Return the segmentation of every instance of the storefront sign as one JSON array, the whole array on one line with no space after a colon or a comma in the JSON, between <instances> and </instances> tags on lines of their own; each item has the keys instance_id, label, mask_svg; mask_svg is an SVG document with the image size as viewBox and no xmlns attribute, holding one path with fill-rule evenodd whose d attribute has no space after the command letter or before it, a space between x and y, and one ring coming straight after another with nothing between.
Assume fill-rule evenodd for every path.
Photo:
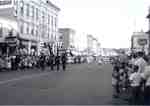
<instances>
[{"instance_id":1,"label":"storefront sign","mask_svg":"<svg viewBox=\"0 0 150 106\"><path fill-rule=\"evenodd\" d=\"M147 39L138 39L138 44L142 46L146 45L147 43Z\"/></svg>"},{"instance_id":2,"label":"storefront sign","mask_svg":"<svg viewBox=\"0 0 150 106\"><path fill-rule=\"evenodd\" d=\"M0 0L0 5L10 5L12 2L12 0Z\"/></svg>"}]
</instances>

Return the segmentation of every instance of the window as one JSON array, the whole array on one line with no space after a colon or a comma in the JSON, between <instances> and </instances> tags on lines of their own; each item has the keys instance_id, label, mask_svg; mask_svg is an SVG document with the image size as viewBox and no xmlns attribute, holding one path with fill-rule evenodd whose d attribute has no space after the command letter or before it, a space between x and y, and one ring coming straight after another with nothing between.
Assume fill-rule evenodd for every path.
<instances>
[{"instance_id":1,"label":"window","mask_svg":"<svg viewBox=\"0 0 150 106\"><path fill-rule=\"evenodd\" d=\"M60 36L59 39L62 40L63 40L63 36Z\"/></svg>"},{"instance_id":2,"label":"window","mask_svg":"<svg viewBox=\"0 0 150 106\"><path fill-rule=\"evenodd\" d=\"M22 33L23 35L24 31L24 23L21 23L20 28L20 33Z\"/></svg>"},{"instance_id":3,"label":"window","mask_svg":"<svg viewBox=\"0 0 150 106\"><path fill-rule=\"evenodd\" d=\"M36 36L38 36L38 30L36 30Z\"/></svg>"},{"instance_id":4,"label":"window","mask_svg":"<svg viewBox=\"0 0 150 106\"><path fill-rule=\"evenodd\" d=\"M37 21L39 17L38 14L39 16L38 9L39 8L36 8L36 19Z\"/></svg>"},{"instance_id":5,"label":"window","mask_svg":"<svg viewBox=\"0 0 150 106\"><path fill-rule=\"evenodd\" d=\"M34 30L34 35L37 36L36 33L37 35L36 30L37 32L37 27L35 27Z\"/></svg>"},{"instance_id":6,"label":"window","mask_svg":"<svg viewBox=\"0 0 150 106\"><path fill-rule=\"evenodd\" d=\"M26 7L27 11L26 9L26 14L28 18L29 16L29 4L27 4Z\"/></svg>"},{"instance_id":7,"label":"window","mask_svg":"<svg viewBox=\"0 0 150 106\"><path fill-rule=\"evenodd\" d=\"M48 31L48 40L50 37L50 35Z\"/></svg>"},{"instance_id":8,"label":"window","mask_svg":"<svg viewBox=\"0 0 150 106\"><path fill-rule=\"evenodd\" d=\"M32 6L32 18L34 18L34 6Z\"/></svg>"},{"instance_id":9,"label":"window","mask_svg":"<svg viewBox=\"0 0 150 106\"><path fill-rule=\"evenodd\" d=\"M53 28L53 16L51 16L51 28Z\"/></svg>"},{"instance_id":10,"label":"window","mask_svg":"<svg viewBox=\"0 0 150 106\"><path fill-rule=\"evenodd\" d=\"M50 20L49 19L49 14L47 17L47 27L49 27Z\"/></svg>"},{"instance_id":11,"label":"window","mask_svg":"<svg viewBox=\"0 0 150 106\"><path fill-rule=\"evenodd\" d=\"M16 5L17 4L17 0L14 0L14 4Z\"/></svg>"},{"instance_id":12,"label":"window","mask_svg":"<svg viewBox=\"0 0 150 106\"><path fill-rule=\"evenodd\" d=\"M2 27L0 27L0 37L4 36L3 35Z\"/></svg>"},{"instance_id":13,"label":"window","mask_svg":"<svg viewBox=\"0 0 150 106\"><path fill-rule=\"evenodd\" d=\"M44 13L43 11L42 14L42 18L43 24L45 19Z\"/></svg>"},{"instance_id":14,"label":"window","mask_svg":"<svg viewBox=\"0 0 150 106\"><path fill-rule=\"evenodd\" d=\"M31 29L31 33L34 37L34 28Z\"/></svg>"},{"instance_id":15,"label":"window","mask_svg":"<svg viewBox=\"0 0 150 106\"><path fill-rule=\"evenodd\" d=\"M24 3L25 2L21 1L20 8L20 13L22 17L24 13Z\"/></svg>"},{"instance_id":16,"label":"window","mask_svg":"<svg viewBox=\"0 0 150 106\"><path fill-rule=\"evenodd\" d=\"M57 18L55 18L55 29L57 26Z\"/></svg>"},{"instance_id":17,"label":"window","mask_svg":"<svg viewBox=\"0 0 150 106\"><path fill-rule=\"evenodd\" d=\"M16 18L18 11L18 1L14 0L14 15Z\"/></svg>"},{"instance_id":18,"label":"window","mask_svg":"<svg viewBox=\"0 0 150 106\"><path fill-rule=\"evenodd\" d=\"M27 24L26 29L27 34L29 34L29 24Z\"/></svg>"}]
</instances>

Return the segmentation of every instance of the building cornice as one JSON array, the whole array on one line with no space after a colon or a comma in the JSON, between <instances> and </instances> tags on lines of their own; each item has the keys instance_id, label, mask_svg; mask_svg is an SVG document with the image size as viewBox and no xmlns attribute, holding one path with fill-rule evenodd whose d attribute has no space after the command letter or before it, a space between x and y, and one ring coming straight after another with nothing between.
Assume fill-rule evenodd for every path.
<instances>
[{"instance_id":1,"label":"building cornice","mask_svg":"<svg viewBox=\"0 0 150 106\"><path fill-rule=\"evenodd\" d=\"M58 7L49 0L46 0L46 3L54 8L58 11L60 11L60 8Z\"/></svg>"}]
</instances>

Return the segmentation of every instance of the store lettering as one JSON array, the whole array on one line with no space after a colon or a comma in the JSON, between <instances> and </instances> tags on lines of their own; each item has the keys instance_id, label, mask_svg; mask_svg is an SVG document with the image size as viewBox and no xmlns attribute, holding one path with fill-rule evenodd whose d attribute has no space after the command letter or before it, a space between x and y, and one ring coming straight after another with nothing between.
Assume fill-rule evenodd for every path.
<instances>
[{"instance_id":1,"label":"store lettering","mask_svg":"<svg viewBox=\"0 0 150 106\"><path fill-rule=\"evenodd\" d=\"M12 3L12 0L1 0L0 3L0 5L8 5Z\"/></svg>"}]
</instances>

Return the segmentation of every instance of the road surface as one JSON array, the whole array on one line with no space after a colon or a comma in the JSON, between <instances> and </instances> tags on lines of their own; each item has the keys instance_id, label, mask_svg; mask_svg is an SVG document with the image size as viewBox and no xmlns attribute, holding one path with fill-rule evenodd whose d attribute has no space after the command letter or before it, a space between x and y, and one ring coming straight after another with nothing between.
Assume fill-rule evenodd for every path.
<instances>
[{"instance_id":1,"label":"road surface","mask_svg":"<svg viewBox=\"0 0 150 106\"><path fill-rule=\"evenodd\" d=\"M69 65L66 71L65 72L61 71L57 72L58 71L51 71L47 68L45 71L38 69L30 70L28 71L0 72L0 105L108 105L127 104L127 102L120 99L118 99L112 98L113 90L112 91L111 80L112 66L108 64L107 65L87 64L82 64L78 65Z\"/></svg>"}]
</instances>

